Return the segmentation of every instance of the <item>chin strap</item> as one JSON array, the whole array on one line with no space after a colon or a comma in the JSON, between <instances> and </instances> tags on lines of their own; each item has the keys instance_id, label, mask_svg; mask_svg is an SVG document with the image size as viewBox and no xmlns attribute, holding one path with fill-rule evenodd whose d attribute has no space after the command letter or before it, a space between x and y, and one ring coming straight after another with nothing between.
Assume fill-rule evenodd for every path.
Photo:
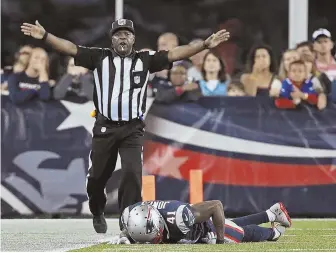
<instances>
[{"instance_id":1,"label":"chin strap","mask_svg":"<svg viewBox=\"0 0 336 253\"><path fill-rule=\"evenodd\" d=\"M167 239L171 238L170 237L170 236L169 232L168 227L164 219L163 219L165 230L166 228L167 234Z\"/></svg>"}]
</instances>

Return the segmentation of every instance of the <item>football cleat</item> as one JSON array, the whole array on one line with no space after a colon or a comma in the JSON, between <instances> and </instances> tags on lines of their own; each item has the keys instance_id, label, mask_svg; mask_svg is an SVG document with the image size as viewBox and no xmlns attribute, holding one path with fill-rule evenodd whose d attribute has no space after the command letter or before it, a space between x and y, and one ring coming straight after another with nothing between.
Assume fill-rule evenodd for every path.
<instances>
[{"instance_id":1,"label":"football cleat","mask_svg":"<svg viewBox=\"0 0 336 253\"><path fill-rule=\"evenodd\" d=\"M275 219L274 222L278 222L279 223L283 226L289 228L287 227L291 227L291 219L288 213L288 212L285 207L281 202L279 202L270 207L269 210L275 215Z\"/></svg>"},{"instance_id":2,"label":"football cleat","mask_svg":"<svg viewBox=\"0 0 336 253\"><path fill-rule=\"evenodd\" d=\"M102 215L93 216L93 224L94 228L97 233L106 233L107 229L107 224L105 219L104 214L100 214Z\"/></svg>"}]
</instances>

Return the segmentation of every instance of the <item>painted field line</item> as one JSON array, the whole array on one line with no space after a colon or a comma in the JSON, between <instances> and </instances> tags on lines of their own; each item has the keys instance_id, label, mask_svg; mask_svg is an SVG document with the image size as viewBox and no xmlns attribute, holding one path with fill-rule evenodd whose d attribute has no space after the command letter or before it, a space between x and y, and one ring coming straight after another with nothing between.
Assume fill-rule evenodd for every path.
<instances>
[{"instance_id":1,"label":"painted field line","mask_svg":"<svg viewBox=\"0 0 336 253\"><path fill-rule=\"evenodd\" d=\"M336 218L293 218L290 220L299 221L336 221Z\"/></svg>"},{"instance_id":2,"label":"painted field line","mask_svg":"<svg viewBox=\"0 0 336 253\"><path fill-rule=\"evenodd\" d=\"M336 231L336 228L320 228L322 229L316 228L317 229L311 228L289 228L289 230L294 231L292 230L305 231Z\"/></svg>"}]
</instances>

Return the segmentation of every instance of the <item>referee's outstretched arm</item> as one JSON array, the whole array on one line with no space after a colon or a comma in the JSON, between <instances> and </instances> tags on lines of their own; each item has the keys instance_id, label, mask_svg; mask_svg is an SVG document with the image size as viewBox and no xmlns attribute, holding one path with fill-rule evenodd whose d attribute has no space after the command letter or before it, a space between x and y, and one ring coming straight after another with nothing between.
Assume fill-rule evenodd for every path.
<instances>
[{"instance_id":1,"label":"referee's outstretched arm","mask_svg":"<svg viewBox=\"0 0 336 253\"><path fill-rule=\"evenodd\" d=\"M188 58L200 52L205 49L209 49L215 47L221 43L228 40L230 36L230 33L225 30L221 30L214 34L213 34L204 41L202 41L195 43L187 45L177 47L169 51L168 55L168 59L171 63L172 62Z\"/></svg>"},{"instance_id":2,"label":"referee's outstretched arm","mask_svg":"<svg viewBox=\"0 0 336 253\"><path fill-rule=\"evenodd\" d=\"M77 53L77 46L73 43L67 40L59 38L49 33L41 26L37 20L36 19L35 25L27 23L23 23L21 26L21 30L25 35L30 36L36 39L43 39L55 49L60 52L70 56L75 56Z\"/></svg>"},{"instance_id":3,"label":"referee's outstretched arm","mask_svg":"<svg viewBox=\"0 0 336 253\"><path fill-rule=\"evenodd\" d=\"M172 62L188 58L207 48L213 48L223 42L228 40L231 34L225 30L221 30L214 34L213 34L204 41L195 43L190 45L180 46L173 49L169 51L168 56L168 61ZM67 55L74 56L77 54L78 49L76 45L70 41L59 38L49 33L36 21L35 25L27 23L23 23L21 27L21 31L26 35L38 39L43 39L55 49Z\"/></svg>"}]
</instances>

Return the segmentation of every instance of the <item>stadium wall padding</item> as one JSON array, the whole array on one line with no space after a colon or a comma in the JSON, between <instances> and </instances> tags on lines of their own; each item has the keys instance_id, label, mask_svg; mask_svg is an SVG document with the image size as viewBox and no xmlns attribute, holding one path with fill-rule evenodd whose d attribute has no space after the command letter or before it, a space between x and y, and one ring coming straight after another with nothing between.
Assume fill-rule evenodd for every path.
<instances>
[{"instance_id":1,"label":"stadium wall padding","mask_svg":"<svg viewBox=\"0 0 336 253\"><path fill-rule=\"evenodd\" d=\"M293 215L302 216L336 216L336 105L330 103L323 112L304 104L299 110L287 111L277 110L269 98L201 98L197 103L179 103L168 105L153 103L146 118L146 139L144 149L144 175L151 174L156 175L156 197L163 200L174 199L189 201L189 171L196 169L203 171L205 200L218 199L222 201L226 212L232 215L251 213L266 209L275 202L282 201ZM94 108L92 102L79 99L46 102L34 101L18 106L11 103L7 96L2 96L1 128L2 145L1 168L1 196L2 216L64 213L74 215L89 214L85 187L86 177L89 164L88 159L91 143L91 131L94 121L90 116L90 111ZM108 201L106 209L107 214L118 213L117 192L121 171L119 160L116 169L107 186Z\"/></svg>"}]
</instances>

